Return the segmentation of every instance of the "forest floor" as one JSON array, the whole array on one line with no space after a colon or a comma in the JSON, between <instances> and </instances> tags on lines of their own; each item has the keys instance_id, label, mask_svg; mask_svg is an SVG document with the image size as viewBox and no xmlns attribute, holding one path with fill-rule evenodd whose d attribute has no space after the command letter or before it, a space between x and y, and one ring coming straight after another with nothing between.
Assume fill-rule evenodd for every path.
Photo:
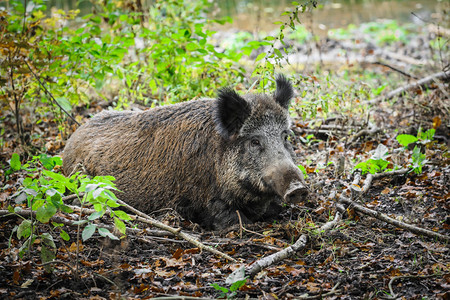
<instances>
[{"instance_id":1,"label":"forest floor","mask_svg":"<svg viewBox=\"0 0 450 300\"><path fill-rule=\"evenodd\" d=\"M288 206L277 222L248 225L243 228L238 225L220 232L205 231L180 217L172 210L153 217L197 238L203 243L231 256L236 263L199 248L169 233L138 222L127 223L127 227L140 229L127 232L127 236L116 242L96 234L76 248L77 226L65 227L71 239L68 243L55 237L56 259L51 265L51 272L40 263L41 240L37 239L22 259L18 253L24 242L16 237L16 228L23 220L15 214L0 217L0 299L143 299L155 297L170 299L174 296L209 298L232 296L240 298L287 299L450 299L450 254L448 240L450 233L450 210L449 103L448 77L439 84L433 83L426 89L416 88L392 101L380 101L372 104L369 114L372 121L369 125L363 118L356 119L349 115L331 115L324 121L294 119L295 144L299 162L305 165L312 197L306 202ZM348 194L350 190L362 190L369 174L363 174L360 180L354 180L357 173L352 172L356 158L362 155L369 159L380 144L391 150L385 158L389 163L409 167L414 145L418 146L428 159L420 174L411 172L373 179L366 192ZM237 291L232 291L226 280L231 273L242 266L251 267L257 260L279 251L295 242L303 234L308 235L308 242L292 256L269 266L245 282ZM342 220L323 235L314 231L337 215L340 195L346 195L354 202L403 222L446 236L447 240L412 232L358 211L351 205L344 208ZM0 209L6 210L9 204L15 205L13 195L19 188L27 174L21 170L6 177L3 169L0 196ZM56 142L57 124L49 119L29 129L44 139L48 153L57 154L63 150L63 143ZM405 149L395 139L398 133L417 135L420 127L437 129L432 140L420 140ZM14 133L7 131L2 161L5 166L15 148ZM105 107L93 104L90 109L78 111L85 116ZM49 225L39 224L37 232L59 232ZM379 72L396 72L383 67ZM76 217L70 214L60 214L64 218ZM107 223L111 221L105 218L97 221Z\"/></svg>"}]
</instances>

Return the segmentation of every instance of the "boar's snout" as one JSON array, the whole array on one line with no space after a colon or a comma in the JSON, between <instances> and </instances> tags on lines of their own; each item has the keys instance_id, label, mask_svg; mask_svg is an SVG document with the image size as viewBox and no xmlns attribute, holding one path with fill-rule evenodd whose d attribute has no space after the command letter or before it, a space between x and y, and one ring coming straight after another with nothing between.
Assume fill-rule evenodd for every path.
<instances>
[{"instance_id":1,"label":"boar's snout","mask_svg":"<svg viewBox=\"0 0 450 300\"><path fill-rule=\"evenodd\" d=\"M308 190L304 183L303 179L303 175L297 167L293 163L289 162L282 162L275 164L267 170L265 178L264 178L267 183L272 186L276 193L282 197L285 202L290 203L296 203L300 202L304 200L308 194Z\"/></svg>"},{"instance_id":2,"label":"boar's snout","mask_svg":"<svg viewBox=\"0 0 450 300\"><path fill-rule=\"evenodd\" d=\"M304 185L302 182L298 181L296 182L291 182L283 198L285 202L290 203L298 203L306 199L306 198L308 194L308 190Z\"/></svg>"}]
</instances>

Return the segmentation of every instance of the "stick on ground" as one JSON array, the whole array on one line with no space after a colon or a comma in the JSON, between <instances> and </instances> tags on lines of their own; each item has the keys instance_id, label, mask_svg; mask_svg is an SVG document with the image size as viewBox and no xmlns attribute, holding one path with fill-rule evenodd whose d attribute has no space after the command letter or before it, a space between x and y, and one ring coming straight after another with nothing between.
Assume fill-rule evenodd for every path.
<instances>
[{"instance_id":1,"label":"stick on ground","mask_svg":"<svg viewBox=\"0 0 450 300\"><path fill-rule=\"evenodd\" d=\"M263 269L275 264L282 260L292 256L298 251L304 248L308 240L308 236L304 234L299 237L299 238L294 244L278 252L274 253L255 262L247 269L245 273L251 277L253 277L257 274ZM337 211L335 217L333 220L326 223L319 229L319 232L323 234L333 228L341 219L341 214Z\"/></svg>"}]
</instances>

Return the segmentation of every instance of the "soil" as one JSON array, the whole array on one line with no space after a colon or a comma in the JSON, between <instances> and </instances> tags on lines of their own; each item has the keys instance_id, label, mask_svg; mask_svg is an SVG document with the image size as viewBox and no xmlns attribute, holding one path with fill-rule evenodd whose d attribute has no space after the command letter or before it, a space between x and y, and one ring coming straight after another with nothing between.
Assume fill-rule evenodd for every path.
<instances>
[{"instance_id":1,"label":"soil","mask_svg":"<svg viewBox=\"0 0 450 300\"><path fill-rule=\"evenodd\" d=\"M77 227L65 227L71 239L68 243L56 238L60 230L40 223L37 228L38 232L52 232L57 249L54 264L41 265L41 243L38 239L21 259L18 254L23 241L17 238L15 231L22 219L16 215L2 216L0 220L0 299L143 299L157 297L180 297L219 298L222 293L211 285L231 288L225 281L230 274L241 266L249 266L259 259L281 250L296 241L302 233L310 236L307 246L293 256L263 270L237 290L233 296L237 298L286 299L303 297L309 299L450 299L450 253L448 243L428 236L418 235L357 212L348 206L347 213L337 227L321 236L313 231L335 215L338 195L353 182L352 168L357 154L365 154L368 159L380 143L393 148L397 132L416 134L420 126L437 129L434 140L421 146L429 159L421 174L414 173L375 179L367 193L355 201L400 221L437 232L448 237L450 233L450 161L448 153L448 97L438 86L426 93L415 93L410 100L400 98L394 105L381 104L372 110L377 125L381 130L372 135L364 135L352 140L358 130L366 125L361 119L343 131L310 126L308 121L294 120L293 129L296 135L296 151L301 162L310 161L306 169L312 196L308 202L287 206L277 222L248 225L243 228L236 226L220 232L209 232L169 211L153 216L165 223L191 234L203 242L236 259L235 263L196 247L167 233L136 222L127 225L141 229L140 233L130 232L118 242L96 235L82 243L77 254ZM13 195L20 186L25 174L17 171L7 179L2 172L1 210L15 204ZM59 153L64 144L56 142L57 124L49 120L29 130L41 131L48 144L48 153ZM412 149L392 153L389 159L407 165ZM330 117L323 125L342 125L339 118ZM305 142L312 129L316 130L318 139L312 142ZM6 131L5 137L14 150L13 131ZM1 162L5 165L12 151L6 148ZM92 104L90 113L102 107ZM12 118L5 118L6 122L13 128ZM109 219L102 219L98 222L109 223ZM448 92L448 80L444 85ZM321 136L318 130L326 130ZM87 116L86 111L79 112ZM59 215L66 218L71 215Z\"/></svg>"}]
</instances>

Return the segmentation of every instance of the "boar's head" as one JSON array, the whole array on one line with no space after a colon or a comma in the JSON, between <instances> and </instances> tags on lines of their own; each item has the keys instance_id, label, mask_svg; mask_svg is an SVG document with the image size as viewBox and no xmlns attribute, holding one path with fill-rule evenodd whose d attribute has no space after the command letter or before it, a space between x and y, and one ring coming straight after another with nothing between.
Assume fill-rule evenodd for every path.
<instances>
[{"instance_id":1,"label":"boar's head","mask_svg":"<svg viewBox=\"0 0 450 300\"><path fill-rule=\"evenodd\" d=\"M217 105L214 118L216 124L216 128L223 140L223 148L229 153L223 157L228 161L221 164L227 168L223 171L229 188L235 190L236 198L243 199L242 207L255 201L271 201L267 199L276 197L290 203L296 203L305 199L308 192L303 180L303 175L294 162L295 157L290 140L291 132L290 128L291 122L289 116L289 105L294 92L290 82L281 74L276 80L276 90L273 95L251 94L240 96L232 89L226 88L219 91Z\"/></svg>"}]
</instances>

